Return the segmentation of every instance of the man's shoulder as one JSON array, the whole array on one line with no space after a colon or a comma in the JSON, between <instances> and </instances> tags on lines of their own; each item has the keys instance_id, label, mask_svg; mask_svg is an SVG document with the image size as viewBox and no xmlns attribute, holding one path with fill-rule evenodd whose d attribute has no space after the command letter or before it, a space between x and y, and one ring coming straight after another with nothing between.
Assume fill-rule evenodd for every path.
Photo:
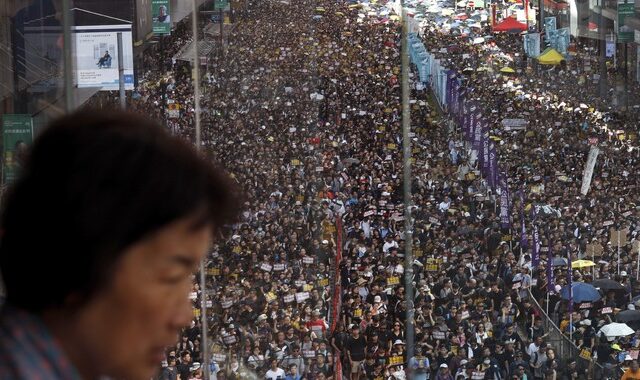
<instances>
[{"instance_id":1,"label":"man's shoulder","mask_svg":"<svg viewBox=\"0 0 640 380\"><path fill-rule=\"evenodd\" d=\"M32 378L61 379L81 379L76 370L57 343L41 319L35 315L13 307L5 306L0 311L0 379L28 379Z\"/></svg>"}]
</instances>

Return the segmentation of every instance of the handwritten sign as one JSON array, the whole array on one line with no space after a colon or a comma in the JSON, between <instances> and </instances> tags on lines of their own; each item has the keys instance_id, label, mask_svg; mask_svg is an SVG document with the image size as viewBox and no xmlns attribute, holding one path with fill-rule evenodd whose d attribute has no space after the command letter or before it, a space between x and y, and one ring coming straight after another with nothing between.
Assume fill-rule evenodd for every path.
<instances>
[{"instance_id":1,"label":"handwritten sign","mask_svg":"<svg viewBox=\"0 0 640 380\"><path fill-rule=\"evenodd\" d=\"M219 276L220 274L220 268L210 268L207 270L207 274L213 276Z\"/></svg>"},{"instance_id":2,"label":"handwritten sign","mask_svg":"<svg viewBox=\"0 0 640 380\"><path fill-rule=\"evenodd\" d=\"M212 358L215 362L222 363L226 361L226 354L216 353L217 354L212 354Z\"/></svg>"},{"instance_id":3,"label":"handwritten sign","mask_svg":"<svg viewBox=\"0 0 640 380\"><path fill-rule=\"evenodd\" d=\"M432 337L437 340L443 340L447 337L446 336L445 332L439 331L438 332L437 330L432 332Z\"/></svg>"},{"instance_id":4,"label":"handwritten sign","mask_svg":"<svg viewBox=\"0 0 640 380\"><path fill-rule=\"evenodd\" d=\"M260 268L265 271L268 272L270 272L272 270L272 266L271 265L267 263L263 263Z\"/></svg>"},{"instance_id":5,"label":"handwritten sign","mask_svg":"<svg viewBox=\"0 0 640 380\"><path fill-rule=\"evenodd\" d=\"M231 334L225 333L227 334L222 334L223 342L228 345L229 345L233 344L237 342L237 338L236 338L235 334Z\"/></svg>"},{"instance_id":6,"label":"handwritten sign","mask_svg":"<svg viewBox=\"0 0 640 380\"><path fill-rule=\"evenodd\" d=\"M389 365L398 365L403 363L403 357L401 356L393 356L388 359L389 363Z\"/></svg>"},{"instance_id":7,"label":"handwritten sign","mask_svg":"<svg viewBox=\"0 0 640 380\"><path fill-rule=\"evenodd\" d=\"M314 358L316 355L314 350L303 350L303 357L306 358Z\"/></svg>"},{"instance_id":8,"label":"handwritten sign","mask_svg":"<svg viewBox=\"0 0 640 380\"><path fill-rule=\"evenodd\" d=\"M485 377L485 372L475 371L473 371L471 379L474 380L483 380Z\"/></svg>"},{"instance_id":9,"label":"handwritten sign","mask_svg":"<svg viewBox=\"0 0 640 380\"><path fill-rule=\"evenodd\" d=\"M285 264L274 264L273 266L273 270L276 271L284 271L285 269Z\"/></svg>"},{"instance_id":10,"label":"handwritten sign","mask_svg":"<svg viewBox=\"0 0 640 380\"><path fill-rule=\"evenodd\" d=\"M297 303L301 303L310 298L309 292L299 292L295 294L295 298Z\"/></svg>"},{"instance_id":11,"label":"handwritten sign","mask_svg":"<svg viewBox=\"0 0 640 380\"><path fill-rule=\"evenodd\" d=\"M579 355L579 357L584 359L587 360L591 360L591 358L592 354L590 350L586 349L583 348L580 352Z\"/></svg>"},{"instance_id":12,"label":"handwritten sign","mask_svg":"<svg viewBox=\"0 0 640 380\"><path fill-rule=\"evenodd\" d=\"M223 309L227 309L231 307L233 304L233 300L226 300L221 302L221 306Z\"/></svg>"},{"instance_id":13,"label":"handwritten sign","mask_svg":"<svg viewBox=\"0 0 640 380\"><path fill-rule=\"evenodd\" d=\"M312 264L314 263L314 259L311 257L303 257L302 262L305 264Z\"/></svg>"},{"instance_id":14,"label":"handwritten sign","mask_svg":"<svg viewBox=\"0 0 640 380\"><path fill-rule=\"evenodd\" d=\"M287 295L286 294L283 298L283 301L286 303L290 303L294 301L295 297L295 295L291 294Z\"/></svg>"},{"instance_id":15,"label":"handwritten sign","mask_svg":"<svg viewBox=\"0 0 640 380\"><path fill-rule=\"evenodd\" d=\"M392 277L387 278L387 285L398 285L400 282L399 277L394 276Z\"/></svg>"},{"instance_id":16,"label":"handwritten sign","mask_svg":"<svg viewBox=\"0 0 640 380\"><path fill-rule=\"evenodd\" d=\"M325 279L319 279L317 283L319 287L328 286L329 284L329 279L327 278L323 278Z\"/></svg>"}]
</instances>

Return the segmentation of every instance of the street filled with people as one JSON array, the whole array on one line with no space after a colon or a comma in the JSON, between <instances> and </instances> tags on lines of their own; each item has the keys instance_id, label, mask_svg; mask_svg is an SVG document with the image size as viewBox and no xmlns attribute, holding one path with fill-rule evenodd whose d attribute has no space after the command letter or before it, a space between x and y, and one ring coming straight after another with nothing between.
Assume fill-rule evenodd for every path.
<instances>
[{"instance_id":1,"label":"street filled with people","mask_svg":"<svg viewBox=\"0 0 640 380\"><path fill-rule=\"evenodd\" d=\"M240 221L220 232L223 242L214 246L207 261L205 289L195 275L193 281L194 319L162 362L161 379L221 378L316 379L557 379L618 378L625 371L639 375L637 357L640 344L640 310L635 310L640 247L639 156L637 130L640 109L630 95L623 110L610 91L603 98L583 64L592 58L580 40L574 58L558 66L543 66L525 56L520 34L492 32L489 18L461 34L442 24L442 17L425 16L418 24L416 36L452 73L447 103L433 97L431 79L423 83L414 65L410 73L412 233L405 231L401 85L401 24L396 4L382 2L250 1L237 17L224 46L213 51L201 69L202 152L224 168L242 189L244 202ZM145 60L147 70L128 107L162 121L175 134L195 143L195 102L191 67L175 57L193 39L188 22L179 24ZM413 254L412 301L405 298L405 255L409 235ZM406 328L415 329L414 356L407 357ZM497 168L490 171L484 141L491 146ZM201 330L202 304L206 306L207 332ZM587 171L584 167L597 148L595 164ZM583 191L585 172L591 172L586 195ZM573 350L557 352L569 342ZM205 352L212 363L205 369ZM472 17L476 10L459 11Z\"/></svg>"}]
</instances>

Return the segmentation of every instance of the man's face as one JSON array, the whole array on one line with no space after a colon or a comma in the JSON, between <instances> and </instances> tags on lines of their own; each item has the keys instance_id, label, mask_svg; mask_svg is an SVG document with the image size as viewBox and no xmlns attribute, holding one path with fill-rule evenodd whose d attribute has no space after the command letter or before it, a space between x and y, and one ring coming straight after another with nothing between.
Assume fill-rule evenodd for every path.
<instances>
[{"instance_id":1,"label":"man's face","mask_svg":"<svg viewBox=\"0 0 640 380\"><path fill-rule=\"evenodd\" d=\"M127 249L116 263L110 282L73 315L68 327L83 345L78 347L80 357L76 363L80 372L95 373L115 378L148 379L153 375L158 365L164 358L164 349L175 342L177 332L181 327L189 325L192 317L191 303L188 297L191 286L191 275L205 254L212 236L208 225L194 231L192 218L185 218L170 224Z\"/></svg>"}]
</instances>

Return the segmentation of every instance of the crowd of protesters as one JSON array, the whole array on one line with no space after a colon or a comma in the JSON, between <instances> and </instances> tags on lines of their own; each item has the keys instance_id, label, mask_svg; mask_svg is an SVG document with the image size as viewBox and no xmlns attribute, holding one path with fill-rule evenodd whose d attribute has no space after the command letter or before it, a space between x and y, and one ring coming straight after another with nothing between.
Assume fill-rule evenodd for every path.
<instances>
[{"instance_id":1,"label":"crowd of protesters","mask_svg":"<svg viewBox=\"0 0 640 380\"><path fill-rule=\"evenodd\" d=\"M480 103L512 192L511 229L500 226L499 196L479 174L477 158L464 139L462 130L444 108L441 115L413 74L411 91L414 301L405 300L404 271L405 240L402 165L400 77L400 24L394 21L391 5L300 1L248 1L225 48L212 55L202 71L202 150L231 174L243 189L245 200L241 223L227 228L225 243L214 247L207 263L207 286L202 290L194 276L194 321L167 354L161 378L200 379L204 370L219 379L236 379L251 376L288 379L380 379L410 377L416 379L581 379L594 374L588 362L558 357L545 330L545 309L576 345L609 370L603 377L624 366L636 371L639 334L608 339L597 335L598 328L616 319L617 312L634 308L639 241L636 202L638 187L637 108L620 111L597 96L597 86L580 86L590 80L575 62L551 69L538 67L530 61L516 67L523 54L519 35L497 34L482 45L424 22L419 33L427 48L461 74L459 83ZM173 57L192 40L188 28L180 23L159 49L148 56L146 75L129 107L162 120L173 132L193 141L195 114L191 68ZM576 305L571 319L560 290L567 282L567 258L593 260L597 266L572 271L572 283L609 279L621 285L594 302ZM589 194L580 195L582 176L590 144L600 148ZM203 368L202 333L198 316L203 301L207 306L210 368ZM407 357L405 329L409 323L415 327L415 356ZM525 130L506 131L500 121L515 118L528 120ZM532 265L533 225L540 230L538 264ZM552 285L546 275L549 251L556 255ZM499 74L500 68L510 65L521 70L513 75ZM415 323L406 320L409 307L415 311ZM166 103L177 104L177 115L165 108ZM624 239L612 241L620 229Z\"/></svg>"}]
</instances>

